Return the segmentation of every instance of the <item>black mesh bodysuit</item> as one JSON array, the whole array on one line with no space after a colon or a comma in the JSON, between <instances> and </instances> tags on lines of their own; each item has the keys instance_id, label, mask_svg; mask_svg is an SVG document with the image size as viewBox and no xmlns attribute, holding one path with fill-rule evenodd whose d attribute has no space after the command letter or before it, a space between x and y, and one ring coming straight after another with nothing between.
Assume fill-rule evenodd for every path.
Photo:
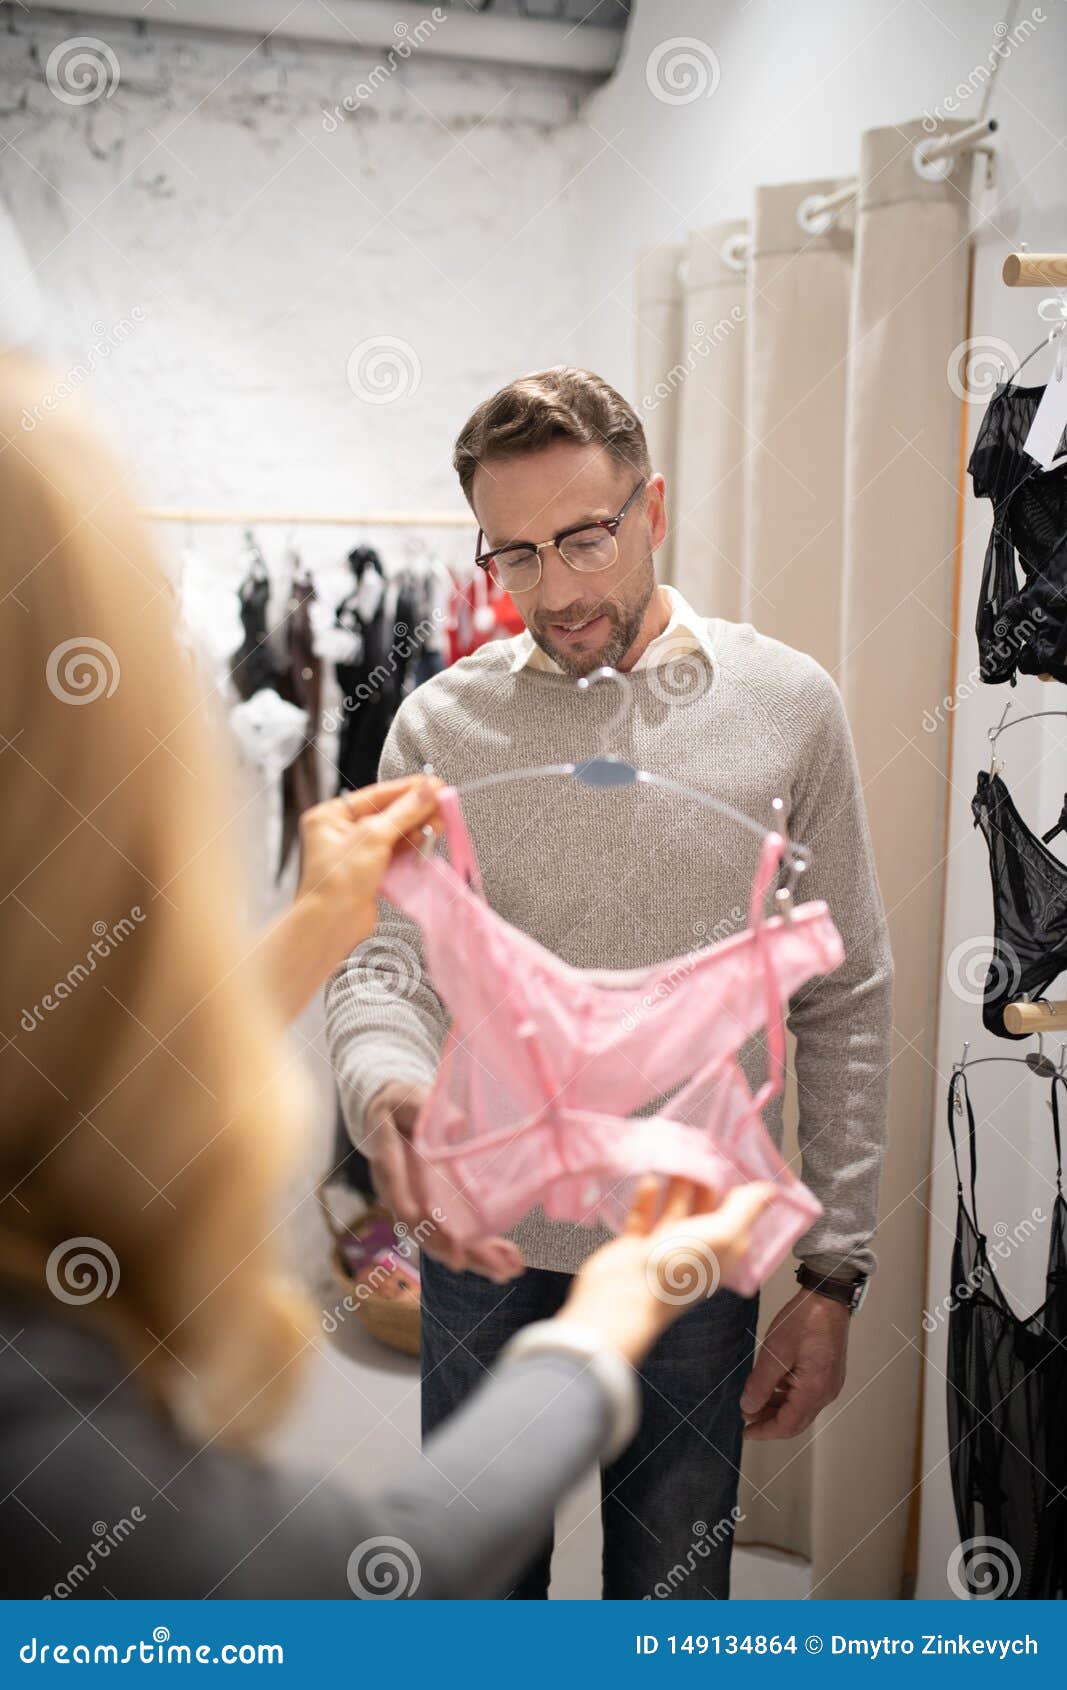
<instances>
[{"instance_id":1,"label":"black mesh bodysuit","mask_svg":"<svg viewBox=\"0 0 1067 1690\"><path fill-rule=\"evenodd\" d=\"M1027 1037L1011 1033L1004 1025L1003 1010L1013 1000L1039 997L1067 966L1067 867L1025 826L1001 777L980 771L971 810L988 843L992 887L994 944L984 986L982 1017L986 1030L1004 1039Z\"/></svg>"},{"instance_id":2,"label":"black mesh bodysuit","mask_svg":"<svg viewBox=\"0 0 1067 1690\"><path fill-rule=\"evenodd\" d=\"M999 385L986 410L968 464L975 496L993 501L993 524L985 556L976 623L981 679L987 683L1015 682L1017 672L1050 675L1067 682L1067 465L1045 471L1022 450L1044 388ZM1021 589L1014 560L1017 551L1024 579ZM1067 451L1067 430L1055 454Z\"/></svg>"},{"instance_id":3,"label":"black mesh bodysuit","mask_svg":"<svg viewBox=\"0 0 1067 1690\"><path fill-rule=\"evenodd\" d=\"M964 1553L960 1568L964 1588L971 1594L1017 1599L1063 1599L1067 1594L1067 1274L1067 1208L1062 1193L1058 1088L1066 1083L1058 1076L1050 1083L1056 1166L1056 1190L1052 1208L1044 1302L1026 1319L1017 1318L998 1283L975 1212L976 1133L965 1073L955 1072L948 1088L948 1124L957 1176L957 1216L949 1306L947 1378L949 1453L956 1517ZM954 1118L965 1109L970 1160L970 1211L964 1197Z\"/></svg>"}]
</instances>

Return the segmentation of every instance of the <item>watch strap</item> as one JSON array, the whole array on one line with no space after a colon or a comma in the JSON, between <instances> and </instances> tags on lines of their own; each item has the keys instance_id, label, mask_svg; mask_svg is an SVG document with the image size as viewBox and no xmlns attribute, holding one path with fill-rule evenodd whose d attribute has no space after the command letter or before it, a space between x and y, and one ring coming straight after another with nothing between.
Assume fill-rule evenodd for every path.
<instances>
[{"instance_id":1,"label":"watch strap","mask_svg":"<svg viewBox=\"0 0 1067 1690\"><path fill-rule=\"evenodd\" d=\"M868 1275L857 1275L850 1279L835 1278L828 1275L821 1275L802 1261L797 1268L795 1277L803 1288L827 1297L844 1305L853 1313L857 1312L865 1298L869 1279Z\"/></svg>"}]
</instances>

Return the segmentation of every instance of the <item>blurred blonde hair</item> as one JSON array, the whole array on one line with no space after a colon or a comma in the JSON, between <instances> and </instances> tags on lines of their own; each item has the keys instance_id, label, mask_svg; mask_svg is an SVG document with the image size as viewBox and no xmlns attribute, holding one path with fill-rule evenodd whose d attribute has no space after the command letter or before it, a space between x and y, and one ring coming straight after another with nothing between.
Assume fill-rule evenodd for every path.
<instances>
[{"instance_id":1,"label":"blurred blonde hair","mask_svg":"<svg viewBox=\"0 0 1067 1690\"><path fill-rule=\"evenodd\" d=\"M3 587L0 877L5 904L0 1069L0 1276L72 1305L73 1317L102 1324L155 1397L187 1425L240 1441L274 1418L308 1341L309 1315L279 1279L276 1198L295 1137L306 1126L307 1085L288 1059L281 1025L238 922L239 884L222 785L226 762L213 703L204 701L176 637L172 597L113 460L68 401L49 412L41 402L54 378L22 357L0 355L0 578ZM101 1264L78 1268L79 1253Z\"/></svg>"}]
</instances>

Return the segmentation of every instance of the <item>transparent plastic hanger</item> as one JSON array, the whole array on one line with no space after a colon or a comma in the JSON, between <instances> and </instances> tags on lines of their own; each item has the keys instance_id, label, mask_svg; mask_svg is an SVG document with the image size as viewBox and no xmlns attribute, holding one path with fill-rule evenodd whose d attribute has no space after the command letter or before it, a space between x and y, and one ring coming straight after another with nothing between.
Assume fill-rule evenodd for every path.
<instances>
[{"instance_id":1,"label":"transparent plastic hanger","mask_svg":"<svg viewBox=\"0 0 1067 1690\"><path fill-rule=\"evenodd\" d=\"M1047 346L1055 344L1057 348L1057 367L1061 373L1055 379L1061 379L1062 372L1064 327L1062 320L1055 322L1053 327L1020 361L1011 373L1002 365L1004 371L1000 383L1005 386L1014 385L1021 371ZM1051 320L1051 313L1044 309L1050 306L1056 307L1058 316L1062 317L1062 307L1060 301L1052 298L1040 302L1037 313L1047 320Z\"/></svg>"},{"instance_id":2,"label":"transparent plastic hanger","mask_svg":"<svg viewBox=\"0 0 1067 1690\"><path fill-rule=\"evenodd\" d=\"M245 578L258 582L266 581L270 577L265 560L251 528L245 530L241 562L245 563Z\"/></svg>"},{"instance_id":3,"label":"transparent plastic hanger","mask_svg":"<svg viewBox=\"0 0 1067 1690\"><path fill-rule=\"evenodd\" d=\"M785 823L785 805L780 797L771 801L777 822L769 828L720 799L684 783L640 769L610 749L615 733L628 716L631 702L630 682L623 673L604 665L575 684L584 695L598 683L608 682L617 688L619 706L601 731L599 747L593 755L580 761L544 765L526 769L503 771L466 782L456 789L460 796L506 783L550 776L570 777L592 788L609 789L639 784L673 792L725 816L763 840L776 833L784 842L783 859L787 867L787 884L774 892L775 909L787 920L791 917L797 880L809 864L808 848L789 839ZM433 765L426 764L423 772L434 774ZM432 844L432 832L427 835L427 850Z\"/></svg>"},{"instance_id":4,"label":"transparent plastic hanger","mask_svg":"<svg viewBox=\"0 0 1067 1690\"><path fill-rule=\"evenodd\" d=\"M1053 373L1049 380L1059 382L1067 378L1065 354L1067 350L1067 290L1061 289L1039 302L1036 312L1041 319L1052 324L1050 331L1017 365L1011 375L1002 365L1002 375L998 393L1015 384L1022 370L1047 346L1055 346ZM1039 474L1048 474L1067 465L1067 456L1059 456L1045 467L1035 466Z\"/></svg>"}]
</instances>

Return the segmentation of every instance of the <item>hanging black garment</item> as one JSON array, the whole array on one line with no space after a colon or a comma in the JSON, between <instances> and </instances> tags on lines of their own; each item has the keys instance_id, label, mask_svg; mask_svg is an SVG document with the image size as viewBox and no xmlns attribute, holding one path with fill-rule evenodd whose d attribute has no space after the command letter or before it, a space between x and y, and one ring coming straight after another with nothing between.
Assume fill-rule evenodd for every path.
<instances>
[{"instance_id":1,"label":"hanging black garment","mask_svg":"<svg viewBox=\"0 0 1067 1690\"><path fill-rule=\"evenodd\" d=\"M1048 674L1067 682L1067 465L1045 471L1022 449L1045 387L1000 384L989 401L968 464L975 496L992 500L993 522L985 556L976 623L981 678L985 683L1015 682L1017 673ZM1067 451L1067 431L1054 455ZM1015 561L1016 551L1024 578L1020 587Z\"/></svg>"},{"instance_id":2,"label":"hanging black garment","mask_svg":"<svg viewBox=\"0 0 1067 1690\"><path fill-rule=\"evenodd\" d=\"M394 629L386 614L386 583L380 559L372 548L358 547L348 556L357 584L336 609L336 623L354 636L356 656L335 666L342 699L342 718L338 749L339 793L376 782L381 752L397 706L396 667L390 644ZM362 590L367 571L378 577L379 592L369 595ZM368 596L374 601L374 611L367 615Z\"/></svg>"},{"instance_id":3,"label":"hanging black garment","mask_svg":"<svg viewBox=\"0 0 1067 1690\"><path fill-rule=\"evenodd\" d=\"M1057 1191L1052 1206L1044 1302L1027 1318L1017 1318L1000 1287L976 1216L976 1125L963 1071L954 1072L948 1090L948 1125L957 1177L957 1212L948 1321L947 1399L950 1471L961 1544L990 1537L1008 1548L975 1546L972 1595L993 1594L995 1587L983 1588L986 1578L1004 1579L996 1593L1010 1599L1063 1599L1067 1594L1067 1264L1067 1209L1062 1192L1058 1087L1065 1083L1058 1075L1050 1081ZM970 1210L965 1202L954 1118L965 1110L970 1161Z\"/></svg>"},{"instance_id":4,"label":"hanging black garment","mask_svg":"<svg viewBox=\"0 0 1067 1690\"><path fill-rule=\"evenodd\" d=\"M1004 1025L1003 1012L1009 1001L1043 996L1046 989L1067 967L1067 867L1025 826L1000 775L980 771L972 807L975 824L983 830L989 853L993 907L994 945L984 984L982 1019L987 1030L1000 1038L1013 1039L1029 1036L1012 1034Z\"/></svg>"},{"instance_id":5,"label":"hanging black garment","mask_svg":"<svg viewBox=\"0 0 1067 1690\"><path fill-rule=\"evenodd\" d=\"M393 651L396 668L395 683L395 701L396 707L414 686L417 661L421 648L420 595L417 582L410 571L404 570L396 576L396 602L393 614Z\"/></svg>"},{"instance_id":6,"label":"hanging black garment","mask_svg":"<svg viewBox=\"0 0 1067 1690\"><path fill-rule=\"evenodd\" d=\"M321 698L321 663L314 649L309 607L316 597L312 579L305 573L294 576L287 605L286 628L287 661L279 676L278 689L282 697L306 712L308 720L303 744L295 759L283 770L282 833L277 879L281 877L299 832L299 820L305 810L318 803L320 798L317 740Z\"/></svg>"},{"instance_id":7,"label":"hanging black garment","mask_svg":"<svg viewBox=\"0 0 1067 1690\"><path fill-rule=\"evenodd\" d=\"M230 660L230 676L241 699L245 702L264 687L277 687L278 667L268 639L267 610L270 594L270 581L262 556L249 535L247 542L251 557L250 565L238 592L244 637L240 646Z\"/></svg>"}]
</instances>

